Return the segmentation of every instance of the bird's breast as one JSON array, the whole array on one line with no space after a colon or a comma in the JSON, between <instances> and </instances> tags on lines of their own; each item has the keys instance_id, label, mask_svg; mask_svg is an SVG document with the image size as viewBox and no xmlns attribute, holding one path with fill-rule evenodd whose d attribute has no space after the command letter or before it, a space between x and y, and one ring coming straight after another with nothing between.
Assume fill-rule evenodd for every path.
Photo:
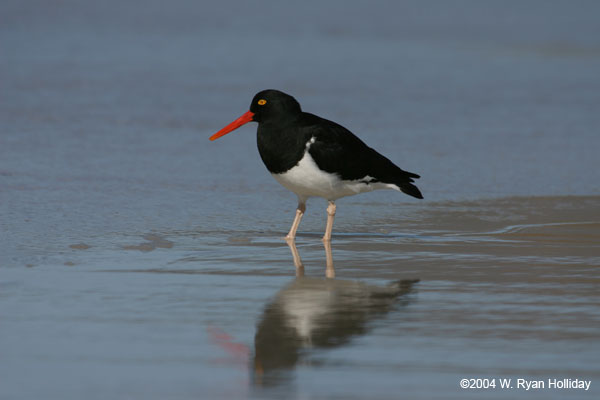
<instances>
[{"instance_id":1,"label":"bird's breast","mask_svg":"<svg viewBox=\"0 0 600 400\"><path fill-rule=\"evenodd\" d=\"M373 190L381 188L379 183L370 183L371 178L367 176L358 180L342 180L338 174L324 171L320 169L310 154L307 148L299 162L294 166L285 172L272 174L275 179L283 186L294 193L301 198L316 197L322 197L328 200L335 200L339 198Z\"/></svg>"},{"instance_id":2,"label":"bird's breast","mask_svg":"<svg viewBox=\"0 0 600 400\"><path fill-rule=\"evenodd\" d=\"M298 164L302 158L306 150L306 140L296 136L287 129L279 129L259 126L257 134L257 145L261 159L269 171L273 174L280 174L289 170Z\"/></svg>"}]
</instances>

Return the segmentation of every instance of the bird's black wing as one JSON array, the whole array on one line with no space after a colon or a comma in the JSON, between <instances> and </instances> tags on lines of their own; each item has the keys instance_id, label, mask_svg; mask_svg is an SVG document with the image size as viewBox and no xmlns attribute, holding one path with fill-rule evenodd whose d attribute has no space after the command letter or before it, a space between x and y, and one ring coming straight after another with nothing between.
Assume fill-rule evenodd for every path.
<instances>
[{"instance_id":1,"label":"bird's black wing","mask_svg":"<svg viewBox=\"0 0 600 400\"><path fill-rule=\"evenodd\" d=\"M402 170L387 158L368 146L359 138L347 129L336 123L308 113L303 113L301 120L301 127L303 134L314 138L314 142L309 146L309 152L319 168L325 171L336 174L345 180L361 180L367 177L373 178L370 182L379 182L395 184L405 193L417 198L423 198L418 188L411 183L420 176L410 172Z\"/></svg>"}]
</instances>

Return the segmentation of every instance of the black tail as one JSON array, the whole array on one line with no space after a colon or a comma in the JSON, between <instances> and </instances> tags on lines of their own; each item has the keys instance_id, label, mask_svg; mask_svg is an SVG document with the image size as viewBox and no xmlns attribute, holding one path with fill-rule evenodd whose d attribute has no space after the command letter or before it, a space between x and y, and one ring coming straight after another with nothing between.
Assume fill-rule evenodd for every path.
<instances>
[{"instance_id":1,"label":"black tail","mask_svg":"<svg viewBox=\"0 0 600 400\"><path fill-rule=\"evenodd\" d=\"M423 199L423 197L420 191L416 186L411 183L403 183L399 185L398 185L403 193L407 194L418 199Z\"/></svg>"},{"instance_id":2,"label":"black tail","mask_svg":"<svg viewBox=\"0 0 600 400\"><path fill-rule=\"evenodd\" d=\"M420 191L416 186L411 183L414 182L413 178L417 179L421 177L417 174L406 171L401 170L402 174L398 177L395 183L400 189L404 193L418 199L424 199Z\"/></svg>"}]
</instances>

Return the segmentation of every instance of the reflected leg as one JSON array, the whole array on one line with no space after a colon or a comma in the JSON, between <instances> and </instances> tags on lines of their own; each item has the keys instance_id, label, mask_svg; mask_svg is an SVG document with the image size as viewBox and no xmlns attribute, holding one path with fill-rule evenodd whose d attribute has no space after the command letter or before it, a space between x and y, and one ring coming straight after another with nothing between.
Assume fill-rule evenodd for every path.
<instances>
[{"instance_id":1,"label":"reflected leg","mask_svg":"<svg viewBox=\"0 0 600 400\"><path fill-rule=\"evenodd\" d=\"M286 241L292 253L294 265L296 269L296 277L300 277L304 276L304 267L298 251L296 247L295 242L293 239L286 239Z\"/></svg>"},{"instance_id":2,"label":"reflected leg","mask_svg":"<svg viewBox=\"0 0 600 400\"><path fill-rule=\"evenodd\" d=\"M326 254L326 274L325 274L327 278L335 278L335 272L333 262L331 246L331 241L327 241L325 240L323 241Z\"/></svg>"}]
</instances>

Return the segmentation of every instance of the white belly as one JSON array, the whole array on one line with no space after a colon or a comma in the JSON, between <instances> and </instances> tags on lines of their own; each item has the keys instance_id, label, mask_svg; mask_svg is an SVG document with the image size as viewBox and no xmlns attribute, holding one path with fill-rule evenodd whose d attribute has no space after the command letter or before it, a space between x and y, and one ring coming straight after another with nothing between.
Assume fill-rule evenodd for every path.
<instances>
[{"instance_id":1,"label":"white belly","mask_svg":"<svg viewBox=\"0 0 600 400\"><path fill-rule=\"evenodd\" d=\"M373 178L366 176L362 179L349 181L340 179L338 175L320 170L307 150L303 157L297 165L284 173L280 174L272 174L275 179L282 185L294 193L301 199L305 200L309 197L321 197L332 201L342 197L348 196L383 188L398 189L395 185L382 183L366 183Z\"/></svg>"}]
</instances>

